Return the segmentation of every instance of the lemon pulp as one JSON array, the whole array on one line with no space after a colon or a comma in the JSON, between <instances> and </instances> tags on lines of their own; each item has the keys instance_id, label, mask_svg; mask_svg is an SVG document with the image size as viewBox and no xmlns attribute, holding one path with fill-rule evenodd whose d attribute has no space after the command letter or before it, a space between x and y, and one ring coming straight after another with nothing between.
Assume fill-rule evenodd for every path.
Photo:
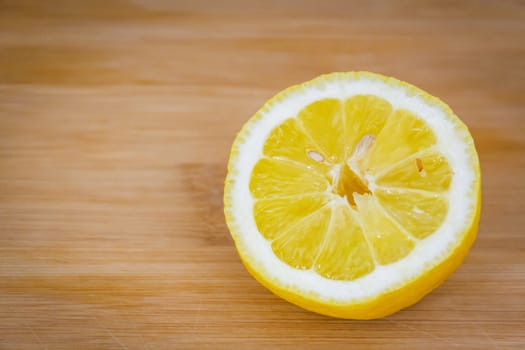
<instances>
[{"instance_id":1,"label":"lemon pulp","mask_svg":"<svg viewBox=\"0 0 525 350\"><path fill-rule=\"evenodd\" d=\"M312 270L324 277L337 280L354 280L370 273L379 265L391 264L408 255L419 241L434 233L443 222L448 210L448 194L452 173L446 158L435 148L436 138L434 133L420 117L404 109L395 109L384 99L371 95L355 95L345 100L326 98L311 103L270 131L263 147L263 156L256 164L252 172L249 185L254 201L253 215L259 232L268 240L275 255L283 262L297 269Z\"/></svg>"}]
</instances>

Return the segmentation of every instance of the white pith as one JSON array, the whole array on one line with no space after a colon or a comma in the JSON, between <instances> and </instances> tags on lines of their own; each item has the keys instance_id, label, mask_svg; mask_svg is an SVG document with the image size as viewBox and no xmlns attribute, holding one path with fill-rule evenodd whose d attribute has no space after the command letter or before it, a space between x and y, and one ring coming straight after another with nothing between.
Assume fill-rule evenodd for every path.
<instances>
[{"instance_id":1,"label":"white pith","mask_svg":"<svg viewBox=\"0 0 525 350\"><path fill-rule=\"evenodd\" d=\"M475 180L472 158L468 151L465 141L468 137L467 131L461 128L448 119L447 114L439 104L430 104L410 89L366 75L353 80L342 75L338 78L309 83L290 92L282 99L278 98L260 111L260 118L249 123L242 141L237 142L237 154L230 165L228 180L231 184L230 191L231 207L227 209L234 219L229 226L235 226L234 238L241 254L258 273L284 289L299 290L306 294L315 294L318 299L343 303L350 303L369 298L402 285L445 259L461 240L464 228L470 224L475 214L475 199L471 195ZM250 177L254 166L263 154L262 150L265 141L272 129L291 117L296 117L299 111L307 105L317 100L325 98L338 98L343 101L356 94L371 94L385 99L396 109L406 109L422 118L433 130L437 139L436 149L446 157L454 173L449 192L449 208L447 216L439 229L428 237L420 241L408 256L394 263L384 266L379 265L370 273L353 281L340 281L324 278L312 270L298 270L279 260L272 251L270 243L259 233L253 217L253 200L249 187Z\"/></svg>"}]
</instances>

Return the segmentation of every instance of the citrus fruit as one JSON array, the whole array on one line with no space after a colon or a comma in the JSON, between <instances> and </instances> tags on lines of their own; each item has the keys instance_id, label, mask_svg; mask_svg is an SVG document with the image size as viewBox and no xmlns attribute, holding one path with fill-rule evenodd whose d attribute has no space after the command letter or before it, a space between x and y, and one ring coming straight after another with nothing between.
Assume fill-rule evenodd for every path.
<instances>
[{"instance_id":1,"label":"citrus fruit","mask_svg":"<svg viewBox=\"0 0 525 350\"><path fill-rule=\"evenodd\" d=\"M473 140L467 128L446 104L418 88L393 78L366 72L350 72L324 75L305 83L288 88L269 100L243 127L232 145L224 194L225 217L239 254L248 271L261 283L277 295L308 310L340 318L369 319L383 317L413 304L440 284L461 264L476 236L480 210L480 167Z\"/></svg>"}]
</instances>

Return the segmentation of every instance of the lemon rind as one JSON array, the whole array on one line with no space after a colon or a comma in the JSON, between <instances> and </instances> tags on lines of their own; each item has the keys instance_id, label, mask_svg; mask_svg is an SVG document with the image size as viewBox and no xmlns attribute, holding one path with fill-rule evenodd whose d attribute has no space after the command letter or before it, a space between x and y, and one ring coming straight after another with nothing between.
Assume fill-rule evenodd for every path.
<instances>
[{"instance_id":1,"label":"lemon rind","mask_svg":"<svg viewBox=\"0 0 525 350\"><path fill-rule=\"evenodd\" d=\"M478 157L471 137L466 126L457 118L449 107L438 99L407 83L377 74L366 72L349 72L324 75L305 83L293 86L279 93L268 101L243 127L234 141L228 165L228 175L225 182L224 207L227 223L242 260L247 268L257 280L275 293L287 300L309 310L328 315L347 318L371 318L382 317L414 303L438 285L459 266L476 236L480 207L480 193L481 181ZM264 262L257 258L257 255L247 249L243 234L244 229L239 226L238 215L234 215L232 191L239 174L239 156L243 146L250 137L253 131L258 131L256 127L261 118L269 118L268 114L274 106L281 103L294 94L301 93L306 90L322 88L328 84L349 84L362 79L385 84L402 92L408 97L416 97L428 106L439 109L443 117L453 125L453 133L465 146L465 152L468 156L471 175L468 197L471 201L461 232L455 232L455 240L449 244L444 254L422 266L420 272L392 283L387 287L373 293L364 294L359 297L331 297L318 292L278 278L264 266ZM308 271L298 271L308 280ZM361 283L357 280L343 283ZM242 204L249 207L249 203Z\"/></svg>"}]
</instances>

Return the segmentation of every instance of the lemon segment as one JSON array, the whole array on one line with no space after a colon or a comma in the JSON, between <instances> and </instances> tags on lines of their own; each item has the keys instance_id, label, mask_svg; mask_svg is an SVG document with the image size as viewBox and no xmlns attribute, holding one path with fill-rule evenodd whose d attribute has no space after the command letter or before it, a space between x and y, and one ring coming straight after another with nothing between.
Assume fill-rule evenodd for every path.
<instances>
[{"instance_id":1,"label":"lemon segment","mask_svg":"<svg viewBox=\"0 0 525 350\"><path fill-rule=\"evenodd\" d=\"M430 235L440 227L448 211L448 199L446 195L434 193L427 193L415 192L407 190L404 191L392 190L378 188L375 192L375 196L381 204L397 222L415 237L422 239Z\"/></svg>"},{"instance_id":2,"label":"lemon segment","mask_svg":"<svg viewBox=\"0 0 525 350\"><path fill-rule=\"evenodd\" d=\"M369 153L363 162L362 167L365 171L372 174L376 174L403 160L416 153L428 148L436 143L435 135L425 122L407 110L396 110L388 119L385 125L375 140Z\"/></svg>"},{"instance_id":3,"label":"lemon segment","mask_svg":"<svg viewBox=\"0 0 525 350\"><path fill-rule=\"evenodd\" d=\"M304 218L315 212L325 205L330 201L329 197L317 195L304 195L304 196L273 198L257 200L254 205L253 211L256 225L260 233L267 239L272 239L288 229Z\"/></svg>"},{"instance_id":4,"label":"lemon segment","mask_svg":"<svg viewBox=\"0 0 525 350\"><path fill-rule=\"evenodd\" d=\"M311 269L314 263L326 234L330 222L331 214L331 208L324 207L304 217L289 228L283 232L272 241L272 248L275 254L283 261L293 267L299 269Z\"/></svg>"},{"instance_id":5,"label":"lemon segment","mask_svg":"<svg viewBox=\"0 0 525 350\"><path fill-rule=\"evenodd\" d=\"M255 166L253 170L250 182L250 188L251 192L255 198L265 198L277 196L287 196L314 192L319 193L325 191L329 186L328 179L324 176L299 164L276 159L262 158Z\"/></svg>"},{"instance_id":6,"label":"lemon segment","mask_svg":"<svg viewBox=\"0 0 525 350\"><path fill-rule=\"evenodd\" d=\"M375 263L361 228L359 224L346 204L342 204L334 207L332 217L332 221L321 247L321 251L315 262L314 270L320 275L330 279L339 280L353 280L369 273L375 268Z\"/></svg>"},{"instance_id":7,"label":"lemon segment","mask_svg":"<svg viewBox=\"0 0 525 350\"><path fill-rule=\"evenodd\" d=\"M306 132L312 139L328 157L327 162L334 164L342 162L344 157L344 146L343 109L342 102L338 99L321 99L307 106L299 112L297 118L302 124Z\"/></svg>"},{"instance_id":8,"label":"lemon segment","mask_svg":"<svg viewBox=\"0 0 525 350\"><path fill-rule=\"evenodd\" d=\"M425 190L436 192L442 192L449 189L453 174L449 164L445 157L437 151L428 151L421 154L408 158L392 168L387 172L376 178L375 184L380 186L404 188Z\"/></svg>"},{"instance_id":9,"label":"lemon segment","mask_svg":"<svg viewBox=\"0 0 525 350\"><path fill-rule=\"evenodd\" d=\"M322 159L329 159L328 154L321 150L305 133L301 127L297 119L291 118L285 121L281 124L273 129L264 144L263 153L267 156L275 158L282 158L298 162L309 168L314 169L320 172L324 173L329 170L329 166L323 161L314 160L309 154L316 154Z\"/></svg>"},{"instance_id":10,"label":"lemon segment","mask_svg":"<svg viewBox=\"0 0 525 350\"><path fill-rule=\"evenodd\" d=\"M415 245L414 241L387 216L375 197L368 195L355 195L355 199L367 241L368 241L373 249L375 260L382 265L392 263L408 255Z\"/></svg>"},{"instance_id":11,"label":"lemon segment","mask_svg":"<svg viewBox=\"0 0 525 350\"><path fill-rule=\"evenodd\" d=\"M363 139L366 135L370 135L372 139L375 139L384 126L387 119L393 111L391 104L381 98L371 95L356 95L346 100L344 104L344 109L345 115L344 119L345 131L345 142L344 146L347 159L356 153L356 147L359 141Z\"/></svg>"}]
</instances>

